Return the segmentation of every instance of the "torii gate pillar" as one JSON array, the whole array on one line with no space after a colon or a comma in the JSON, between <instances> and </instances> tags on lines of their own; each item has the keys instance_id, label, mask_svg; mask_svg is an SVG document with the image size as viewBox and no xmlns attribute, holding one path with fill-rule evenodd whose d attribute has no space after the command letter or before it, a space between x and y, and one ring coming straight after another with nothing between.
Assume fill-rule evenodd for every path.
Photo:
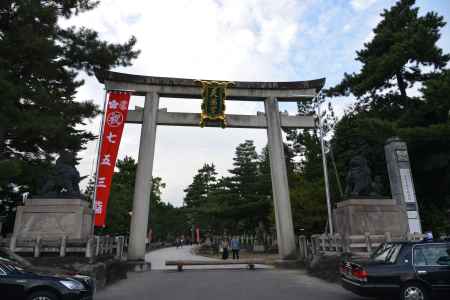
<instances>
[{"instance_id":1,"label":"torii gate pillar","mask_svg":"<svg viewBox=\"0 0 450 300\"><path fill-rule=\"evenodd\" d=\"M156 135L157 121L157 115L159 104L159 95L155 92L151 92L146 94L145 98L144 115L141 131L138 164L135 182L132 216L131 220L130 237L128 252L128 259L133 260L140 260L145 257L146 247L146 240L148 228L148 223L150 204L150 197L152 185L152 175Z\"/></svg>"},{"instance_id":2,"label":"torii gate pillar","mask_svg":"<svg viewBox=\"0 0 450 300\"><path fill-rule=\"evenodd\" d=\"M284 152L284 147L282 139L280 114L279 110L278 101L273 97L265 98L265 107L267 122L268 145L270 161L271 176L275 216L277 232L277 237L279 254L281 259L294 259L296 256L296 247L295 238L289 192L286 164Z\"/></svg>"}]
</instances>

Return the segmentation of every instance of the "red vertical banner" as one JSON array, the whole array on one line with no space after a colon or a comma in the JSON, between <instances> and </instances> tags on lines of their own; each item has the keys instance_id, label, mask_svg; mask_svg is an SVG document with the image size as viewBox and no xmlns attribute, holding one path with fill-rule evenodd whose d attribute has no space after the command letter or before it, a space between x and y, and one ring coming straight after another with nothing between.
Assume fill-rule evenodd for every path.
<instances>
[{"instance_id":1,"label":"red vertical banner","mask_svg":"<svg viewBox=\"0 0 450 300\"><path fill-rule=\"evenodd\" d=\"M153 236L153 232L151 227L149 230L148 237L149 244L150 243L152 243Z\"/></svg>"},{"instance_id":2,"label":"red vertical banner","mask_svg":"<svg viewBox=\"0 0 450 300\"><path fill-rule=\"evenodd\" d=\"M109 93L109 95L104 118L102 136L99 155L96 188L95 215L95 226L101 227L105 225L107 204L109 199L111 184L119 147L124 126L127 116L129 103L131 94L127 92L114 91Z\"/></svg>"},{"instance_id":3,"label":"red vertical banner","mask_svg":"<svg viewBox=\"0 0 450 300\"><path fill-rule=\"evenodd\" d=\"M199 227L196 227L195 231L196 233L196 242L199 243L200 243L200 231Z\"/></svg>"}]
</instances>

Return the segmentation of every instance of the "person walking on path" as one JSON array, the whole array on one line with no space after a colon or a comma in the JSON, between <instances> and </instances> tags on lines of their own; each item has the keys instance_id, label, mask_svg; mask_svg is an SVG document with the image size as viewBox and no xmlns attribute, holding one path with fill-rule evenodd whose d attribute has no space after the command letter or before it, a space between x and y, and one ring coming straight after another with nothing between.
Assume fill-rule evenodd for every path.
<instances>
[{"instance_id":1,"label":"person walking on path","mask_svg":"<svg viewBox=\"0 0 450 300\"><path fill-rule=\"evenodd\" d=\"M222 242L222 259L224 260L228 259L229 254L228 249L229 245L228 240L226 237Z\"/></svg>"},{"instance_id":2,"label":"person walking on path","mask_svg":"<svg viewBox=\"0 0 450 300\"><path fill-rule=\"evenodd\" d=\"M239 260L240 242L238 238L234 236L230 243L231 248L233 256L233 259L235 259Z\"/></svg>"}]
</instances>

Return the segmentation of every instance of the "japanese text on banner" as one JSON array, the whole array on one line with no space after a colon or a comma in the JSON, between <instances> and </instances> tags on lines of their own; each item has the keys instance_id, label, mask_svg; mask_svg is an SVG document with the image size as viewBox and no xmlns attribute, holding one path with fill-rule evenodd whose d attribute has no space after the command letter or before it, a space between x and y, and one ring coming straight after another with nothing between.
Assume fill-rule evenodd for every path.
<instances>
[{"instance_id":1,"label":"japanese text on banner","mask_svg":"<svg viewBox=\"0 0 450 300\"><path fill-rule=\"evenodd\" d=\"M130 97L130 93L126 92L110 92L108 100L104 119L99 160L96 189L95 214L95 226L105 226L107 204L108 202L110 193L112 178L116 161L121 138L124 126L127 116Z\"/></svg>"}]
</instances>

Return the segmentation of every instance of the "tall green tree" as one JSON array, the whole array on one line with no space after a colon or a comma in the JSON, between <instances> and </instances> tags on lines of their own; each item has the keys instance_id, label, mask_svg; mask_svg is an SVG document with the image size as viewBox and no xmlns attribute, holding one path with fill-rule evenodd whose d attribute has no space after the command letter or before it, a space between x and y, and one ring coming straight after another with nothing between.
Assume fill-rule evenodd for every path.
<instances>
[{"instance_id":1,"label":"tall green tree","mask_svg":"<svg viewBox=\"0 0 450 300\"><path fill-rule=\"evenodd\" d=\"M233 164L234 168L228 171L232 174L230 179L232 183L232 191L236 195L229 204L234 210L238 216L236 219L242 226L252 231L261 222L268 224L267 219L271 211L271 195L268 195L266 191L260 189L260 179L266 181L260 171L259 166L258 155L256 149L252 140L247 140L237 146L233 160ZM265 165L268 164L266 159ZM265 155L265 159L269 158Z\"/></svg>"},{"instance_id":2,"label":"tall green tree","mask_svg":"<svg viewBox=\"0 0 450 300\"><path fill-rule=\"evenodd\" d=\"M85 147L86 143L94 138L92 134L79 128L86 120L95 116L100 110L90 101L75 101L76 90L85 82L78 76L84 74L91 75L97 70L130 65L132 60L138 56L139 51L133 50L136 42L134 36L123 44L114 44L100 40L96 31L83 27L79 28L73 27L64 28L59 25L59 19L67 19L95 8L98 2L87 0L55 0L51 1L41 0L2 0L0 4L0 96L1 100L0 115L0 174L7 175L6 181L18 185L26 184L33 193L37 188L37 179L47 172L48 162L53 160L55 155L65 150L77 152Z\"/></svg>"},{"instance_id":3,"label":"tall green tree","mask_svg":"<svg viewBox=\"0 0 450 300\"><path fill-rule=\"evenodd\" d=\"M252 140L246 140L245 142L238 145L235 151L235 156L233 159L233 164L234 168L228 171L233 175L232 178L235 184L241 192L241 197L245 197L252 193L255 188L256 178L258 171L258 162L257 164L258 155L256 149Z\"/></svg>"},{"instance_id":4,"label":"tall green tree","mask_svg":"<svg viewBox=\"0 0 450 300\"><path fill-rule=\"evenodd\" d=\"M103 234L124 234L128 233L131 221L135 179L137 168L137 163L132 157L126 157L123 159L118 159L116 166L118 171L114 173L111 189L110 198L107 210L106 227L102 229L97 229L97 232ZM161 197L162 191L166 186L160 177L154 177L152 181L152 185L150 197L149 226L152 229L154 241L172 241L174 237L180 234L184 234L188 229L185 215L181 210L161 201Z\"/></svg>"},{"instance_id":5,"label":"tall green tree","mask_svg":"<svg viewBox=\"0 0 450 300\"><path fill-rule=\"evenodd\" d=\"M216 178L217 174L214 164L204 164L202 168L198 170L197 174L194 176L193 181L184 191L186 194L184 200L186 207L191 208L199 206L207 200L208 194L213 186L216 182Z\"/></svg>"},{"instance_id":6,"label":"tall green tree","mask_svg":"<svg viewBox=\"0 0 450 300\"><path fill-rule=\"evenodd\" d=\"M420 103L415 109L411 109L408 113L409 124L398 128L398 135L402 137L407 141L415 184L415 188L421 211L424 228L433 230L440 233L450 232L450 225L448 214L450 207L450 100L448 92L450 91L450 71L446 70L425 82L422 90L423 96Z\"/></svg>"},{"instance_id":7,"label":"tall green tree","mask_svg":"<svg viewBox=\"0 0 450 300\"><path fill-rule=\"evenodd\" d=\"M260 221L269 228L272 224L272 195L269 156L266 147L259 156L252 140L247 140L237 146L233 160L233 169L229 170L231 176L223 177L217 180L214 165L205 164L194 177L192 183L185 191L185 210L192 222L203 230L221 234L225 231L237 233L254 232Z\"/></svg>"},{"instance_id":8,"label":"tall green tree","mask_svg":"<svg viewBox=\"0 0 450 300\"><path fill-rule=\"evenodd\" d=\"M129 230L133 201L135 176L137 169L137 165L134 159L130 157L125 157L123 160L119 159L116 164L117 172L114 172L111 187L110 197L107 208L106 221L106 227L103 229L98 230L103 233L122 234L129 232Z\"/></svg>"},{"instance_id":9,"label":"tall green tree","mask_svg":"<svg viewBox=\"0 0 450 300\"><path fill-rule=\"evenodd\" d=\"M258 177L257 182L258 186L257 188L260 193L271 199L272 197L272 189L271 174L270 159L268 146L265 146L262 150L260 155L258 157Z\"/></svg>"},{"instance_id":10,"label":"tall green tree","mask_svg":"<svg viewBox=\"0 0 450 300\"><path fill-rule=\"evenodd\" d=\"M293 148L300 157L299 166L290 178L290 194L294 226L297 231L296 233L309 235L319 232L323 232L325 228L327 217L322 161L320 143L317 130L301 130L289 132L288 139L293 144ZM299 108L299 113L303 113L301 112L308 107L303 103Z\"/></svg>"},{"instance_id":11,"label":"tall green tree","mask_svg":"<svg viewBox=\"0 0 450 300\"><path fill-rule=\"evenodd\" d=\"M398 105L407 105L411 98L407 98L407 89L418 82L422 82L433 76L434 70L439 70L445 67L450 58L449 54L444 54L441 48L436 45L441 35L440 31L445 25L443 17L434 12L427 12L424 16L419 16L419 7L414 7L416 0L400 0L392 7L381 14L382 20L374 29L374 37L371 41L364 44L364 48L357 52L356 60L363 64L360 73L345 74L342 83L331 90L340 94L351 93L358 97L383 93L392 88L399 94L397 101ZM432 71L425 71L425 67L432 67ZM372 101L381 99L368 99Z\"/></svg>"},{"instance_id":12,"label":"tall green tree","mask_svg":"<svg viewBox=\"0 0 450 300\"><path fill-rule=\"evenodd\" d=\"M217 182L217 174L214 163L209 164L205 163L202 168L199 169L193 179L193 182L183 191L186 193L184 198L185 212L188 223L186 226L191 228L198 226L203 230L208 227L209 227L213 217L215 204L211 202L210 196L213 189Z\"/></svg>"},{"instance_id":13,"label":"tall green tree","mask_svg":"<svg viewBox=\"0 0 450 300\"><path fill-rule=\"evenodd\" d=\"M450 55L444 53L437 43L441 35L440 31L445 24L443 17L432 11L420 16L414 0L400 0L392 7L382 13L382 20L374 30L374 38L356 53L357 60L363 64L359 73L345 74L341 83L328 91L330 95L345 95L352 94L357 97L356 106L338 123L332 143L336 153L336 157L342 173L346 173L345 166L353 154L363 154L369 161L370 166L387 181L383 145L387 138L397 135L404 139L408 144L412 170L424 228L442 231L450 229L445 215L449 206L450 146L448 142L450 138L449 108L448 93L449 85L448 70L444 69L450 59ZM420 94L415 96L408 95L409 88L422 86Z\"/></svg>"},{"instance_id":14,"label":"tall green tree","mask_svg":"<svg viewBox=\"0 0 450 300\"><path fill-rule=\"evenodd\" d=\"M188 219L188 215L183 208L177 208L169 203L165 203L161 199L162 190L167 187L160 177L155 178L153 178L150 203L149 226L152 231L152 237L154 241L174 241L176 237L182 235L189 236L190 229Z\"/></svg>"}]
</instances>

